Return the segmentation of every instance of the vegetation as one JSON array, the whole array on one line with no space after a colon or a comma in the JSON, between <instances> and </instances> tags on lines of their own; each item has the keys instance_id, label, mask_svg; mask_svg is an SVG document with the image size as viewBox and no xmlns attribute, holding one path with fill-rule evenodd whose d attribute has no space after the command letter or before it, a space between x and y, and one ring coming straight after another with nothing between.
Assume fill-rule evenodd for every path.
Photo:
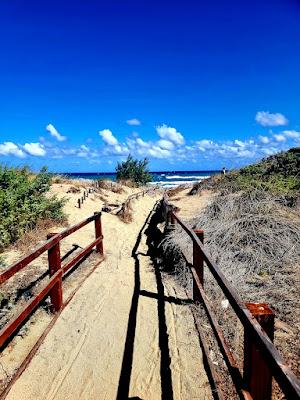
<instances>
[{"instance_id":1,"label":"vegetation","mask_svg":"<svg viewBox=\"0 0 300 400\"><path fill-rule=\"evenodd\" d=\"M117 193L120 194L124 192L124 189L123 189L121 184L118 182L110 181L112 180L99 179L98 182L98 186L100 189L104 189L110 191L112 191L113 193Z\"/></svg>"},{"instance_id":2,"label":"vegetation","mask_svg":"<svg viewBox=\"0 0 300 400\"><path fill-rule=\"evenodd\" d=\"M204 188L214 192L207 206L193 218L185 222L193 229L203 229L205 233L205 246L207 251L222 270L224 274L237 290L243 301L268 303L275 312L279 324L275 343L296 373L299 369L299 358L294 348L299 348L300 328L300 307L297 283L299 279L300 229L299 200L300 196L300 147L285 151L264 159L260 162L223 175L217 175L194 186L190 194L200 193ZM242 361L241 327L229 306L223 307L224 295L215 283L213 276L206 269L205 282L205 290L212 303L219 322L223 327L224 334L231 347ZM193 248L190 239L181 228L177 229L169 234L161 244L163 254L180 282L189 286L191 281L190 271L186 262L192 259ZM204 333L207 340L213 336L208 328ZM201 320L205 322L205 316L201 315Z\"/></svg>"},{"instance_id":3,"label":"vegetation","mask_svg":"<svg viewBox=\"0 0 300 400\"><path fill-rule=\"evenodd\" d=\"M144 185L152 181L152 177L148 169L148 164L149 162L147 158L140 160L135 159L129 154L126 162L118 163L116 168L117 180L130 180L134 182L138 185Z\"/></svg>"},{"instance_id":4,"label":"vegetation","mask_svg":"<svg viewBox=\"0 0 300 400\"><path fill-rule=\"evenodd\" d=\"M14 242L29 230L33 229L39 221L43 219L60 221L64 221L63 207L64 201L46 195L50 188L51 182L51 175L47 173L46 168L43 168L38 174L34 175L27 167L21 168L0 167L0 250L9 244Z\"/></svg>"},{"instance_id":5,"label":"vegetation","mask_svg":"<svg viewBox=\"0 0 300 400\"><path fill-rule=\"evenodd\" d=\"M293 148L288 151L279 153L264 159L258 163L233 171L224 176L215 176L208 180L198 184L192 189L191 194L194 194L200 190L207 188L217 191L223 191L228 193L242 191L251 191L255 189L260 189L278 195L298 197L300 192L300 148Z\"/></svg>"}]
</instances>

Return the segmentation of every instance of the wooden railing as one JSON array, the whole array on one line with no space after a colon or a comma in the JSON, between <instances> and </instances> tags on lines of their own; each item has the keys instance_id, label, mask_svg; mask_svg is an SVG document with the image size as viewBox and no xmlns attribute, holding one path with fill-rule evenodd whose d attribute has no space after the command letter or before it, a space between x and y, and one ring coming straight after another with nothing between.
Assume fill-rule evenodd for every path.
<instances>
[{"instance_id":1,"label":"wooden railing","mask_svg":"<svg viewBox=\"0 0 300 400\"><path fill-rule=\"evenodd\" d=\"M83 194L82 196L77 199L77 207L80 208L85 200L90 196L88 195L96 191L97 188L99 188L99 183L98 181L94 181L92 184L92 188L90 188L84 189Z\"/></svg>"},{"instance_id":2,"label":"wooden railing","mask_svg":"<svg viewBox=\"0 0 300 400\"><path fill-rule=\"evenodd\" d=\"M162 201L162 207L166 223L169 228L174 229L178 223L191 239L193 244L193 263L189 264L193 279L193 288L194 300L199 302L203 305L220 349L240 398L258 400L269 400L272 396L272 377L274 377L287 399L300 399L300 383L278 351L272 343L274 335L274 314L266 304L256 304L244 303L217 265L206 252L203 243L204 231L194 231L187 227L175 213L172 206L168 201L166 194ZM243 375L239 368L236 357L231 350L223 334L217 318L209 301L204 289L204 262L228 300L244 329L244 360ZM213 364L210 360L208 348L205 344L202 348L212 377L218 388L218 378ZM218 398L222 398L221 390ZM201 331L200 323L197 328Z\"/></svg>"},{"instance_id":3,"label":"wooden railing","mask_svg":"<svg viewBox=\"0 0 300 400\"><path fill-rule=\"evenodd\" d=\"M23 308L20 312L9 321L5 325L0 331L0 347L1 349L20 327L29 316L49 294L51 301L51 308L52 312L59 311L63 305L62 280L63 276L73 267L78 264L81 260L91 252L94 247L101 256L103 255L103 240L101 220L101 213L97 211L94 215L71 227L66 229L60 233L54 234L49 234L47 237L48 240L33 251L14 264L8 269L0 275L0 284L5 282L37 258L46 251L48 251L48 261L50 278L47 283ZM60 245L60 241L83 227L93 221L95 224L95 240L85 248L71 260L61 266Z\"/></svg>"},{"instance_id":4,"label":"wooden railing","mask_svg":"<svg viewBox=\"0 0 300 400\"><path fill-rule=\"evenodd\" d=\"M150 188L133 194L127 197L127 199L123 202L119 211L117 212L120 213L121 213L126 210L126 209L132 200L139 199L139 197L144 197L145 195L146 194L152 192L156 190L156 188Z\"/></svg>"}]
</instances>

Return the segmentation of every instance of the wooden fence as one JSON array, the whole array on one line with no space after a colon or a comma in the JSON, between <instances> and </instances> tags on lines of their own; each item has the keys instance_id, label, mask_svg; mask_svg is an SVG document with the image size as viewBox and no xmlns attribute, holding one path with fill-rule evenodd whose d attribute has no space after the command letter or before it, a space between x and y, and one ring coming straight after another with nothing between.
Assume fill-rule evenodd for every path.
<instances>
[{"instance_id":1,"label":"wooden fence","mask_svg":"<svg viewBox=\"0 0 300 400\"><path fill-rule=\"evenodd\" d=\"M77 207L80 208L85 200L90 196L88 195L96 191L97 188L99 188L99 183L100 182L96 181L92 183L93 187L91 188L87 188L87 189L83 191L83 195L77 199Z\"/></svg>"},{"instance_id":2,"label":"wooden fence","mask_svg":"<svg viewBox=\"0 0 300 400\"><path fill-rule=\"evenodd\" d=\"M174 208L168 201L166 194L162 201L162 207L167 227L175 230L178 223L191 239L193 244L193 261L190 267L193 278L193 289L194 299L202 304L209 320L221 352L238 393L241 399L270 400L272 396L272 376L276 380L287 399L300 399L300 385L298 380L273 344L274 330L274 314L266 304L256 304L244 303L216 264L205 251L204 244L204 231L194 231L187 227L175 213ZM239 368L236 357L231 350L223 334L217 318L209 301L204 289L204 270L205 264L209 270L220 288L228 300L244 329L244 358L243 375ZM218 392L218 397L223 398L222 391L217 389L220 383L214 366L210 359L209 351L201 334L201 324L198 328L200 335L204 356Z\"/></svg>"},{"instance_id":3,"label":"wooden fence","mask_svg":"<svg viewBox=\"0 0 300 400\"><path fill-rule=\"evenodd\" d=\"M21 259L0 275L0 284L5 282L46 251L48 251L48 257L49 273L50 277L47 283L23 308L20 312L9 321L5 325L0 331L0 347L1 349L16 332L30 315L48 295L51 299L51 308L52 312L59 311L63 305L62 278L68 271L76 265L95 248L100 255L103 256L103 240L101 220L101 213L97 211L94 215L71 227L66 229L60 233L54 234L49 234L47 237L48 240L33 251ZM61 265L60 245L60 241L83 227L93 221L95 224L95 240L72 259L63 265Z\"/></svg>"},{"instance_id":4,"label":"wooden fence","mask_svg":"<svg viewBox=\"0 0 300 400\"><path fill-rule=\"evenodd\" d=\"M76 203L78 208L81 208L84 202L89 196L89 194L93 193L100 187L98 181L96 181L92 183L93 187L88 189L84 190L82 196L78 198ZM158 189L158 185L150 188L141 191L137 193L130 195L122 205L121 207L126 207L130 201L130 200L137 199L140 197L144 197L145 194L150 192L154 192Z\"/></svg>"},{"instance_id":5,"label":"wooden fence","mask_svg":"<svg viewBox=\"0 0 300 400\"><path fill-rule=\"evenodd\" d=\"M145 196L145 194L152 192L154 192L158 189L155 187L153 188L149 188L131 195L125 200L120 207L120 210L117 211L117 215L119 215L126 212L126 210L129 206L131 201Z\"/></svg>"}]
</instances>

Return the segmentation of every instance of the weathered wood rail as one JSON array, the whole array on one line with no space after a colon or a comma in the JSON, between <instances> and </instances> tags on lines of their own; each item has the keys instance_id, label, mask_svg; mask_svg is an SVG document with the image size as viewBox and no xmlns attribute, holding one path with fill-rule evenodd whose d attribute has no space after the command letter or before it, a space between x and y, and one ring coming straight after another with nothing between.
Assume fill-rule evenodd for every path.
<instances>
[{"instance_id":1,"label":"weathered wood rail","mask_svg":"<svg viewBox=\"0 0 300 400\"><path fill-rule=\"evenodd\" d=\"M63 298L62 279L65 274L91 252L94 246L101 257L103 254L103 238L100 212L96 212L94 215L89 217L77 224L64 230L60 233L52 234L48 234L46 242L39 246L33 251L14 264L0 275L0 285L12 277L45 252L48 251L48 262L50 278L40 291L28 301L21 311L16 314L12 319L8 321L0 331L0 348L2 348L12 337L32 313L48 295L51 300L51 311L54 312L60 311L63 305ZM60 245L61 240L72 234L91 222L95 222L95 240L91 243L72 259L64 264L61 264Z\"/></svg>"},{"instance_id":2,"label":"weathered wood rail","mask_svg":"<svg viewBox=\"0 0 300 400\"><path fill-rule=\"evenodd\" d=\"M167 227L175 229L177 224L184 230L191 239L193 244L193 262L189 264L193 279L193 290L194 300L202 304L209 320L221 352L238 394L241 399L270 400L272 396L272 378L274 377L287 399L300 399L300 383L272 342L274 337L274 314L266 304L256 304L244 303L220 269L207 253L204 247L204 231L192 231L176 214L173 207L169 202L166 193L162 201L162 208ZM244 329L244 359L243 374L239 369L236 357L231 350L223 335L222 330L204 289L204 270L205 264L228 300ZM218 382L218 375L213 364L210 359L208 348L201 334L201 326L198 326L206 364L210 370L210 374L215 384L219 398L224 398L219 387L221 382Z\"/></svg>"},{"instance_id":3,"label":"weathered wood rail","mask_svg":"<svg viewBox=\"0 0 300 400\"><path fill-rule=\"evenodd\" d=\"M133 194L128 197L122 204L120 208L117 212L117 215L119 215L126 212L126 210L130 204L131 201L145 196L145 194L149 194L150 192L154 192L158 189L155 187L147 189L146 189L139 192Z\"/></svg>"},{"instance_id":4,"label":"weathered wood rail","mask_svg":"<svg viewBox=\"0 0 300 400\"><path fill-rule=\"evenodd\" d=\"M98 181L94 181L92 185L93 187L91 188L87 188L87 189L83 191L83 195L77 199L77 203L76 203L78 208L82 208L81 207L86 199L89 197L89 193L90 194L96 191L96 190L99 186L99 182Z\"/></svg>"}]
</instances>

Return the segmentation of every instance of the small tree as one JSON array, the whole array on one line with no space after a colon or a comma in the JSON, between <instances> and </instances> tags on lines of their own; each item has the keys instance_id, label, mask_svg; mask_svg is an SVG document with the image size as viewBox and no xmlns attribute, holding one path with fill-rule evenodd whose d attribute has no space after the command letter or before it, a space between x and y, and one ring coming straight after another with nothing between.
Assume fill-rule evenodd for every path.
<instances>
[{"instance_id":1,"label":"small tree","mask_svg":"<svg viewBox=\"0 0 300 400\"><path fill-rule=\"evenodd\" d=\"M145 158L142 160L133 159L130 153L127 159L125 162L118 163L116 169L117 180L130 180L134 182L139 185L143 185L147 183L152 181L152 177L148 169L148 164L149 162L147 158Z\"/></svg>"}]
</instances>

